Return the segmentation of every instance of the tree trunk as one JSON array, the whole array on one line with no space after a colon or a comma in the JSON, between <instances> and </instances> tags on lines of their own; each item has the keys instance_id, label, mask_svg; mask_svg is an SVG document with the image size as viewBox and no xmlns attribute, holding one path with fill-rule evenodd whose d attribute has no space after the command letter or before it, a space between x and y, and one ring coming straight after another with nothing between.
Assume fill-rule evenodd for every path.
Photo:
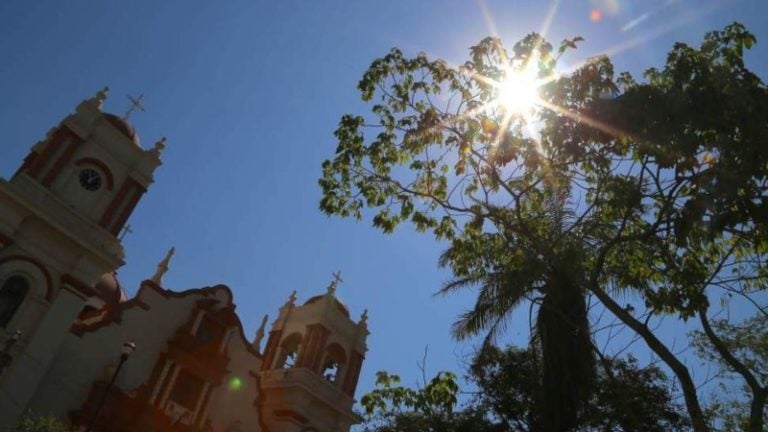
<instances>
[{"instance_id":1,"label":"tree trunk","mask_svg":"<svg viewBox=\"0 0 768 432\"><path fill-rule=\"evenodd\" d=\"M763 432L763 412L765 408L766 398L768 395L768 389L764 388L753 395L750 411L750 416L748 426L748 432Z\"/></svg>"},{"instance_id":2,"label":"tree trunk","mask_svg":"<svg viewBox=\"0 0 768 432\"><path fill-rule=\"evenodd\" d=\"M711 430L706 421L698 399L695 385L686 366L642 323L636 319L616 302L605 292L598 288L594 288L590 291L595 294L604 306L610 310L613 314L634 331L645 341L649 348L657 354L670 368L678 379L682 389L686 406L694 431L699 432L707 432Z\"/></svg>"},{"instance_id":3,"label":"tree trunk","mask_svg":"<svg viewBox=\"0 0 768 432\"><path fill-rule=\"evenodd\" d=\"M762 387L760 382L753 372L729 350L727 346L715 332L711 326L706 314L707 310L706 306L702 306L699 310L699 315L702 326L706 335L724 361L730 368L743 377L753 394L751 404L748 432L763 432L763 411L765 404L768 389Z\"/></svg>"},{"instance_id":4,"label":"tree trunk","mask_svg":"<svg viewBox=\"0 0 768 432\"><path fill-rule=\"evenodd\" d=\"M543 429L547 431L558 432L572 431L577 425L583 406L591 397L595 379L594 361L585 297L579 286L571 283L566 277L556 272L549 280L544 298L539 310L536 322L536 333L542 352L543 372L542 393L537 404L541 417Z\"/></svg>"}]
</instances>

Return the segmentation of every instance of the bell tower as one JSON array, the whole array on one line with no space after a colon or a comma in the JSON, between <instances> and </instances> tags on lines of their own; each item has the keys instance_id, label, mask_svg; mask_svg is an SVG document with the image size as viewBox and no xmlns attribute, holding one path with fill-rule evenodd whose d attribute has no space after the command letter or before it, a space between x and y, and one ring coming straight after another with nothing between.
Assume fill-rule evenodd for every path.
<instances>
[{"instance_id":1,"label":"bell tower","mask_svg":"<svg viewBox=\"0 0 768 432\"><path fill-rule=\"evenodd\" d=\"M151 150L142 149L138 135L125 117L103 112L102 107L109 90L105 88L92 97L81 102L74 113L68 116L56 127L50 130L45 139L35 144L10 182L15 187L26 194L42 195L65 207L79 218L95 224L114 237L118 235L134 208L153 180L153 172L161 163L159 157L166 144L164 139L159 140ZM119 241L103 242L111 254L122 256ZM76 224L82 226L84 221L78 220Z\"/></svg>"},{"instance_id":2,"label":"bell tower","mask_svg":"<svg viewBox=\"0 0 768 432\"><path fill-rule=\"evenodd\" d=\"M165 146L164 138L149 149L142 149L137 133L125 118L101 111L108 93L106 88L81 103L40 141L36 143L10 180L0 179L0 341L19 330L22 334L11 355L15 360L0 373L0 429L6 426L2 419L14 420L26 407L70 326L86 301L97 298L101 305L119 301L119 295L106 298L98 285L99 281L123 265L124 254L119 235L127 220L153 180L154 171L161 164L160 155Z\"/></svg>"},{"instance_id":3,"label":"bell tower","mask_svg":"<svg viewBox=\"0 0 768 432\"><path fill-rule=\"evenodd\" d=\"M297 307L295 291L281 309L278 317L273 324L264 352L262 369L259 375L262 392L256 403L270 430L293 432L305 431L330 432L348 431L352 424L358 423L360 419L353 411L354 395L366 350L367 326L367 312L363 313L359 321L352 321L348 308L334 295L339 279L331 283L325 294L312 297L303 304Z\"/></svg>"}]
</instances>

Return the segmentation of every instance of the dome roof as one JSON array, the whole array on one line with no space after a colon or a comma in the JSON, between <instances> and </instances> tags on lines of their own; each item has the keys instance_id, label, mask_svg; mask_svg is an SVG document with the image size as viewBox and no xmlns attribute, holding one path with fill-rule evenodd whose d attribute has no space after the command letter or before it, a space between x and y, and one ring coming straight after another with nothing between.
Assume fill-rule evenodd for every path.
<instances>
[{"instance_id":1,"label":"dome roof","mask_svg":"<svg viewBox=\"0 0 768 432\"><path fill-rule=\"evenodd\" d=\"M94 290L96 291L98 297L108 304L115 305L127 301L127 296L122 288L115 272L110 273L105 273L94 286Z\"/></svg>"},{"instance_id":2,"label":"dome roof","mask_svg":"<svg viewBox=\"0 0 768 432\"><path fill-rule=\"evenodd\" d=\"M104 113L105 119L125 136L132 140L132 142L138 146L140 146L139 138L134 129L127 121L120 117L116 115L108 113Z\"/></svg>"},{"instance_id":3,"label":"dome roof","mask_svg":"<svg viewBox=\"0 0 768 432\"><path fill-rule=\"evenodd\" d=\"M344 305L339 299L332 295L334 302L337 307L346 317L350 318L350 314L349 310L346 305ZM328 294L320 294L322 295L317 295L310 298L304 303L305 306L311 304L315 303L328 296Z\"/></svg>"}]
</instances>

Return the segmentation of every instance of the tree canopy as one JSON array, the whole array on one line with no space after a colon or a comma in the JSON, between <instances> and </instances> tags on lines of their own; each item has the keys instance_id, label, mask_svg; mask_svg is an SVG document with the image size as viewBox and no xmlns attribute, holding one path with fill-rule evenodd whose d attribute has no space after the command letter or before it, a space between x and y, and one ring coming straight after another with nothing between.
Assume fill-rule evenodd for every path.
<instances>
[{"instance_id":1,"label":"tree canopy","mask_svg":"<svg viewBox=\"0 0 768 432\"><path fill-rule=\"evenodd\" d=\"M12 427L6 431L9 432L73 432L74 429L57 420L55 417L49 416L38 415L28 412Z\"/></svg>"},{"instance_id":2,"label":"tree canopy","mask_svg":"<svg viewBox=\"0 0 768 432\"><path fill-rule=\"evenodd\" d=\"M510 313L527 301L559 323L560 334L581 312L563 307L588 294L637 334L673 373L679 384L694 431L710 429L689 367L653 332L650 320L663 316L699 320L706 344L744 381L751 394L750 431L761 431L768 384L748 367L708 322L720 298L726 308L731 296L748 299L758 312L765 314L768 238L768 92L761 80L745 66L744 52L755 44L755 37L737 22L720 31L707 33L699 47L676 43L662 68L649 68L638 81L629 73L616 74L609 57L591 57L572 70L558 70L558 60L583 41L578 36L555 47L538 34L530 34L507 50L498 38L485 38L470 49L470 59L460 67L420 54L410 58L397 48L373 62L358 85L363 99L372 103L370 115L344 115L335 133L339 143L334 156L323 163L321 209L328 214L371 219L374 226L389 233L404 221L450 244L441 261L457 278L442 291L479 286L476 304L453 327L458 338L487 331L489 342L505 328ZM537 95L533 105L508 104L505 82L533 71ZM623 301L625 292L641 300L630 305ZM583 337L579 343L582 352L591 341ZM569 374L560 374L558 385L567 382Z\"/></svg>"},{"instance_id":3,"label":"tree canopy","mask_svg":"<svg viewBox=\"0 0 768 432\"><path fill-rule=\"evenodd\" d=\"M522 432L542 430L537 407L537 393L543 390L541 360L535 350L529 349L487 347L475 356L468 371L468 380L474 391L464 393L465 404L461 405L457 401L462 394L455 374L446 372L437 373L425 386L416 389L400 385L398 376L382 372L377 373L377 387L361 399L367 421L364 427L370 432L495 432L518 431ZM592 431L631 431L660 432L689 430L685 414L675 402L669 381L660 369L654 366L640 368L634 358L628 357L607 362L599 371L594 394L587 403L573 430L585 432Z\"/></svg>"}]
</instances>

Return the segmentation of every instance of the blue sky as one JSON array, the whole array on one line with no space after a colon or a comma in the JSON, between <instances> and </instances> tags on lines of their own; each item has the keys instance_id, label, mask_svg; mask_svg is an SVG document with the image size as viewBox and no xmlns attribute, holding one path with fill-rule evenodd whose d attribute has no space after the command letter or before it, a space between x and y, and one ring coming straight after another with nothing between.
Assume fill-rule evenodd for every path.
<instances>
[{"instance_id":1,"label":"blue sky","mask_svg":"<svg viewBox=\"0 0 768 432\"><path fill-rule=\"evenodd\" d=\"M332 155L336 144L332 134L342 113L366 111L355 86L370 62L396 45L412 55L420 50L453 63L464 63L470 46L495 30L510 45L527 33L540 30L552 6L547 1L308 1L83 1L6 1L0 2L0 129L5 135L0 146L0 176L9 178L30 147L82 100L108 84L112 90L104 109L123 115L128 105L125 95L144 93L147 112L135 114L131 119L146 146L165 135L169 144L154 183L129 222L134 232L126 237L127 265L118 272L131 294L140 280L149 277L167 249L175 245L177 253L165 281L169 289L180 290L222 283L231 286L247 334L253 334L264 312L273 316L292 290L298 290L300 301L324 290L334 271L341 270L345 281L337 291L356 317L369 308L369 350L357 395L371 389L375 371L384 369L401 374L407 383L414 383L420 373L416 365L428 345L427 372L445 369L460 370L461 357L472 350L471 343L452 341L448 329L458 313L472 304L471 293L443 298L431 296L450 275L436 268L437 257L444 246L407 228L385 236L365 222L326 217L318 211L320 164ZM748 56L749 67L768 78L768 3L763 0L561 0L547 35L553 41L581 34L586 40L566 62L605 52L611 53L618 70L635 72L660 64L675 40L696 44L705 32L739 20L758 36L758 44ZM527 331L526 310L522 309L509 334L510 339L524 344ZM589 18L593 9L602 10L598 23Z\"/></svg>"}]
</instances>

